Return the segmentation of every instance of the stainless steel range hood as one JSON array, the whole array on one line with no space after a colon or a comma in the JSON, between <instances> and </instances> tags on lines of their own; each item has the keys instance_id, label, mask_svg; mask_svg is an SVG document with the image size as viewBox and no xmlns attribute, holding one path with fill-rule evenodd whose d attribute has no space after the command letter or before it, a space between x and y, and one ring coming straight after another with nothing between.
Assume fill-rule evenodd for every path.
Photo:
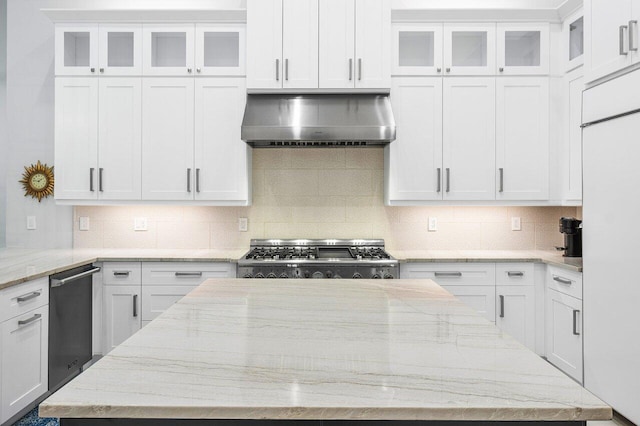
<instances>
[{"instance_id":1,"label":"stainless steel range hood","mask_svg":"<svg viewBox=\"0 0 640 426\"><path fill-rule=\"evenodd\" d=\"M395 123L388 94L249 94L241 130L241 138L253 147L321 147L344 146L369 146L384 145L394 140L396 136Z\"/></svg>"}]
</instances>

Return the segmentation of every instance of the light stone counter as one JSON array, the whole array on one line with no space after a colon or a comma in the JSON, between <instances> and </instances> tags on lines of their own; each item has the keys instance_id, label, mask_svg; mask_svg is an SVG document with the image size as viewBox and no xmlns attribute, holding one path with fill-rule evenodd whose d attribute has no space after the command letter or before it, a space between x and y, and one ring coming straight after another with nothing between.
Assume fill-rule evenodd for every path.
<instances>
[{"instance_id":1,"label":"light stone counter","mask_svg":"<svg viewBox=\"0 0 640 426\"><path fill-rule=\"evenodd\" d=\"M610 407L429 280L248 280L218 279L208 280L40 405L40 415L67 418L298 419L497 420L569 421L606 420L613 416Z\"/></svg>"}]
</instances>

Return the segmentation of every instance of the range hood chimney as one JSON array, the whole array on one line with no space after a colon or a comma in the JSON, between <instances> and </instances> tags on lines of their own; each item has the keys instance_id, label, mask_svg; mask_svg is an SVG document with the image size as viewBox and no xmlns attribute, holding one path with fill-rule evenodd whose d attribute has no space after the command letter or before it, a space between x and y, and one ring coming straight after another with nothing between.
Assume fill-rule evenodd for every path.
<instances>
[{"instance_id":1,"label":"range hood chimney","mask_svg":"<svg viewBox=\"0 0 640 426\"><path fill-rule=\"evenodd\" d=\"M272 94L249 94L241 130L241 138L250 145L256 147L320 147L379 146L388 144L396 138L395 121L392 112L388 94Z\"/></svg>"}]
</instances>

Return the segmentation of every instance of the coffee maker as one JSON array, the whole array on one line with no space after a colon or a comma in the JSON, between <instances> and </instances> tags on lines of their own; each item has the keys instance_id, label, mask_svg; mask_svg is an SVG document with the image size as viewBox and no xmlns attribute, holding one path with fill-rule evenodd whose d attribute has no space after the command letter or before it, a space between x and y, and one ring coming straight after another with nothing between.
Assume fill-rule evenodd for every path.
<instances>
[{"instance_id":1,"label":"coffee maker","mask_svg":"<svg viewBox=\"0 0 640 426\"><path fill-rule=\"evenodd\" d=\"M564 257L582 257L582 221L572 217L561 217L559 223L559 231L564 234L564 247L558 247L559 250L564 250Z\"/></svg>"}]
</instances>

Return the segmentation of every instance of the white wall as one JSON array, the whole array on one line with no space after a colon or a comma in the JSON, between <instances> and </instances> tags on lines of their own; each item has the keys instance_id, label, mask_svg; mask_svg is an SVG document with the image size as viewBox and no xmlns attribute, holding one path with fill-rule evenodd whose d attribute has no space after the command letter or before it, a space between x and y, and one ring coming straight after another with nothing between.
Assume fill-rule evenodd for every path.
<instances>
[{"instance_id":1,"label":"white wall","mask_svg":"<svg viewBox=\"0 0 640 426\"><path fill-rule=\"evenodd\" d=\"M6 4L6 0L0 0L0 248L5 247L6 243L5 233L6 213L6 179L5 175L6 169L7 150L6 141L6 75L6 26L7 22L6 18L7 14Z\"/></svg>"},{"instance_id":2,"label":"white wall","mask_svg":"<svg viewBox=\"0 0 640 426\"><path fill-rule=\"evenodd\" d=\"M48 248L72 247L72 207L57 207L52 198L45 199L40 203L34 199L25 197L19 181L25 167L39 161L52 165L54 161L53 127L54 117L54 74L53 69L54 47L53 24L39 10L45 2L33 0L8 0L7 51L7 128L8 136L6 166L6 243L7 247ZM26 216L37 216L37 230L26 231Z\"/></svg>"}]
</instances>

